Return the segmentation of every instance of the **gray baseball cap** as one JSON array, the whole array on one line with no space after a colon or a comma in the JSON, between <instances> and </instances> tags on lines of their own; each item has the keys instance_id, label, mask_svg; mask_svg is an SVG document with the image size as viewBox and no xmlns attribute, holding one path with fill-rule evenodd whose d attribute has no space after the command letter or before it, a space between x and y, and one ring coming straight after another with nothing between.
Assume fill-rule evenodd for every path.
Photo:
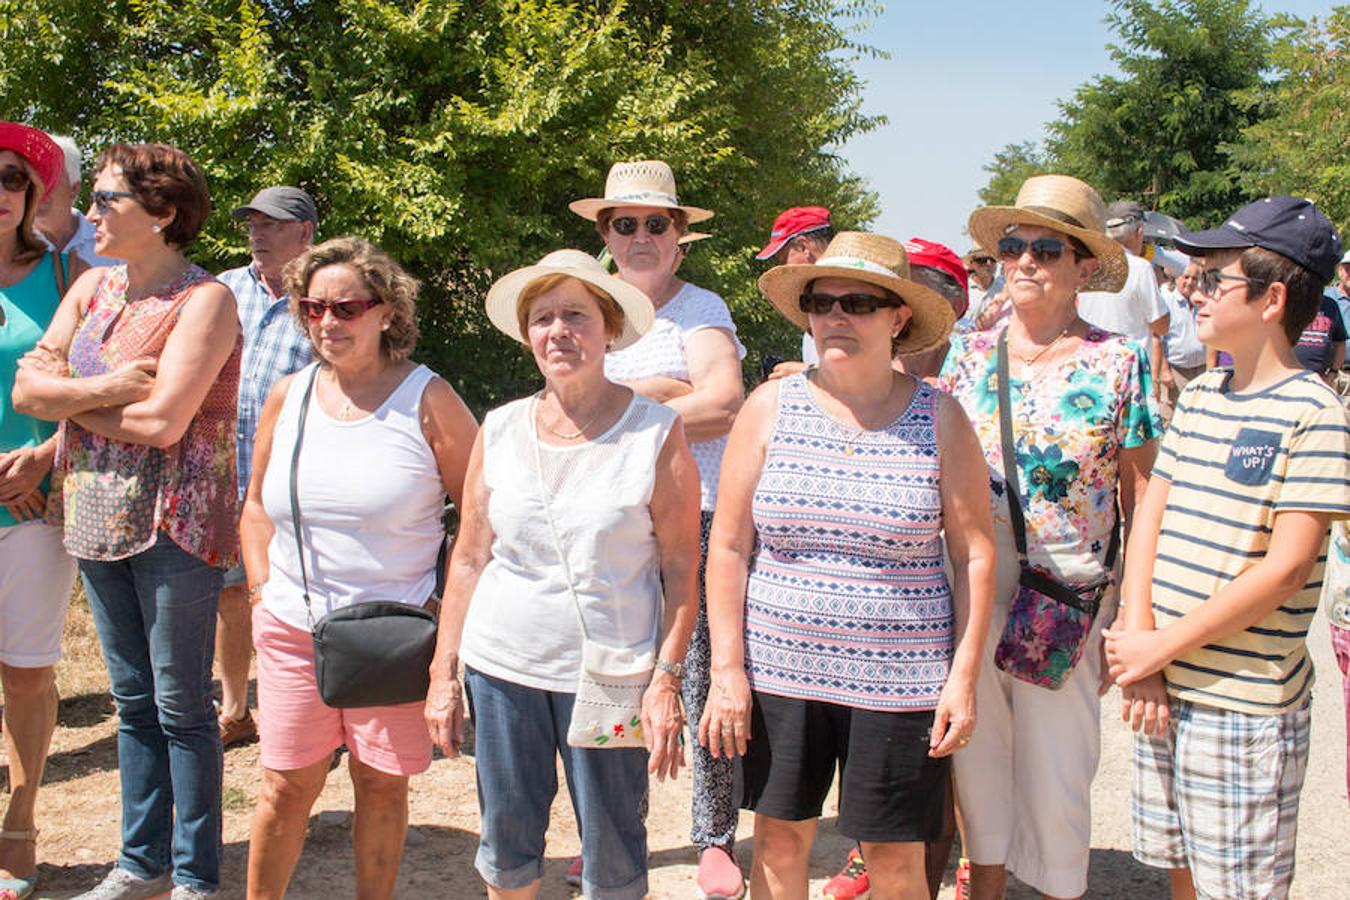
<instances>
[{"instance_id":1,"label":"gray baseball cap","mask_svg":"<svg viewBox=\"0 0 1350 900\"><path fill-rule=\"evenodd\" d=\"M296 187L282 186L272 186L259 191L249 204L235 208L230 215L237 219L245 218L250 212L256 212L278 220L287 221L305 221L317 223L317 211L313 198L305 191Z\"/></svg>"},{"instance_id":2,"label":"gray baseball cap","mask_svg":"<svg viewBox=\"0 0 1350 900\"><path fill-rule=\"evenodd\" d=\"M1134 222L1140 222L1144 220L1144 210L1139 202L1132 200L1118 200L1106 207L1106 228L1114 228Z\"/></svg>"}]
</instances>

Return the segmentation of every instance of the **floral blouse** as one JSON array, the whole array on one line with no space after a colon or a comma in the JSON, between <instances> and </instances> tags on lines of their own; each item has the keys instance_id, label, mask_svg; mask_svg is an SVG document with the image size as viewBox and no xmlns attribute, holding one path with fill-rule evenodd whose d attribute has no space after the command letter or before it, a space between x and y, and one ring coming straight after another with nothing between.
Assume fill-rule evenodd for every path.
<instances>
[{"instance_id":1,"label":"floral blouse","mask_svg":"<svg viewBox=\"0 0 1350 900\"><path fill-rule=\"evenodd\" d=\"M236 410L242 339L236 336L234 349L179 442L164 449L100 436L69 420L61 422L52 494L60 501L47 504L49 521L64 526L66 551L77 558L109 561L127 558L151 547L162 530L185 550L212 566L232 566L237 556L238 503L235 467ZM190 266L176 282L157 293L130 303L126 300L126 267L117 265L107 271L75 333L67 357L73 378L103 374L136 359L158 359L193 288L214 278L198 266Z\"/></svg>"},{"instance_id":2,"label":"floral blouse","mask_svg":"<svg viewBox=\"0 0 1350 900\"><path fill-rule=\"evenodd\" d=\"M1100 577L1112 527L1116 521L1117 451L1139 447L1161 436L1162 426L1153 398L1147 358L1137 342L1092 327L1074 355L1038 372L1031 382L1012 378L1010 385L1014 439L1027 531L1028 554L1036 561L1070 580L1093 580ZM1002 329L955 336L939 378L940 385L960 400L978 435L989 469L995 517L1007 522L997 390L997 344Z\"/></svg>"}]
</instances>

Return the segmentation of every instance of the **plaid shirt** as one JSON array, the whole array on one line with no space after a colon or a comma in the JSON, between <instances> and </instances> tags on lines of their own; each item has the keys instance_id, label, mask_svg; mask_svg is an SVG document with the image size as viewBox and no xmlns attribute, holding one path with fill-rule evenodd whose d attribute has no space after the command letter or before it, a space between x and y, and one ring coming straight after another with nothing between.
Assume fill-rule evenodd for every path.
<instances>
[{"instance_id":1,"label":"plaid shirt","mask_svg":"<svg viewBox=\"0 0 1350 900\"><path fill-rule=\"evenodd\" d=\"M236 298L244 342L238 398L237 449L237 467L240 497L244 497L250 477L254 439L261 410L273 386L283 377L304 367L312 360L312 349L309 339L300 329L289 312L287 296L273 297L254 266L250 265L221 273L217 278L230 288Z\"/></svg>"}]
</instances>

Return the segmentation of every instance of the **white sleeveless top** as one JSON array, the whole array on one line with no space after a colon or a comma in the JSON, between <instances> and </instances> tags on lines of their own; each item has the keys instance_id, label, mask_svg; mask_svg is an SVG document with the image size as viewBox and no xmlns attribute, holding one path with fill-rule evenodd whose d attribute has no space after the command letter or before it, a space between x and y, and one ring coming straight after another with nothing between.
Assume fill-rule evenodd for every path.
<instances>
[{"instance_id":1,"label":"white sleeveless top","mask_svg":"<svg viewBox=\"0 0 1350 900\"><path fill-rule=\"evenodd\" d=\"M353 421L339 421L325 414L316 397L311 398L299 463L298 488L305 561L315 622L330 610L377 599L422 606L435 590L435 567L443 535L442 512L446 497L436 458L421 429L420 408L423 391L436 374L424 366L416 367L373 414ZM303 395L318 363L297 372L290 385L277 422L262 489L262 502L275 530L268 549L270 573L261 596L269 612L288 624L309 630L289 498L291 462Z\"/></svg>"},{"instance_id":2,"label":"white sleeveless top","mask_svg":"<svg viewBox=\"0 0 1350 900\"><path fill-rule=\"evenodd\" d=\"M489 413L483 423L483 480L489 496L487 513L494 535L490 559L480 577L466 618L460 653L464 663L490 676L536 689L575 693L581 662L582 632L548 519L549 513L565 552L590 638L611 647L650 648L662 605L659 559L650 510L656 462L677 415L673 410L636 394L615 425L595 439L575 446L557 447L539 443L534 425L535 397L516 400ZM540 464L548 496L546 509L541 489Z\"/></svg>"}]
</instances>

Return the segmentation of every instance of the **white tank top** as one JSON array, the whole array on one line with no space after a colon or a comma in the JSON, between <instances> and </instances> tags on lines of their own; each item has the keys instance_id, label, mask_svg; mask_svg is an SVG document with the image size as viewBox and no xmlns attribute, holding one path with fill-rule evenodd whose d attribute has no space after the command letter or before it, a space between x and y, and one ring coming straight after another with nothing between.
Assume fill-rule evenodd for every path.
<instances>
[{"instance_id":1,"label":"white tank top","mask_svg":"<svg viewBox=\"0 0 1350 900\"><path fill-rule=\"evenodd\" d=\"M466 619L460 653L465 664L493 677L542 690L575 693L580 668L582 637L576 611L545 511L538 468L542 465L548 508L565 551L590 638L611 647L649 648L662 606L659 559L650 510L656 461L678 414L667 407L635 394L626 411L606 433L584 444L562 447L536 444L532 396L493 410L484 420L483 480L489 496L487 513L494 535L490 559L479 579Z\"/></svg>"},{"instance_id":2,"label":"white tank top","mask_svg":"<svg viewBox=\"0 0 1350 900\"><path fill-rule=\"evenodd\" d=\"M436 562L443 535L442 512L446 496L436 459L423 433L420 418L421 395L435 373L421 365L412 371L373 414L353 421L338 421L324 413L316 397L311 398L299 463L298 486L303 545L315 622L329 611L360 602L381 600L423 605L434 591ZM276 617L293 626L308 629L289 498L291 462L302 399L317 362L298 372L291 383L277 422L262 489L262 502L275 530L268 549L270 571L261 599Z\"/></svg>"}]
</instances>

